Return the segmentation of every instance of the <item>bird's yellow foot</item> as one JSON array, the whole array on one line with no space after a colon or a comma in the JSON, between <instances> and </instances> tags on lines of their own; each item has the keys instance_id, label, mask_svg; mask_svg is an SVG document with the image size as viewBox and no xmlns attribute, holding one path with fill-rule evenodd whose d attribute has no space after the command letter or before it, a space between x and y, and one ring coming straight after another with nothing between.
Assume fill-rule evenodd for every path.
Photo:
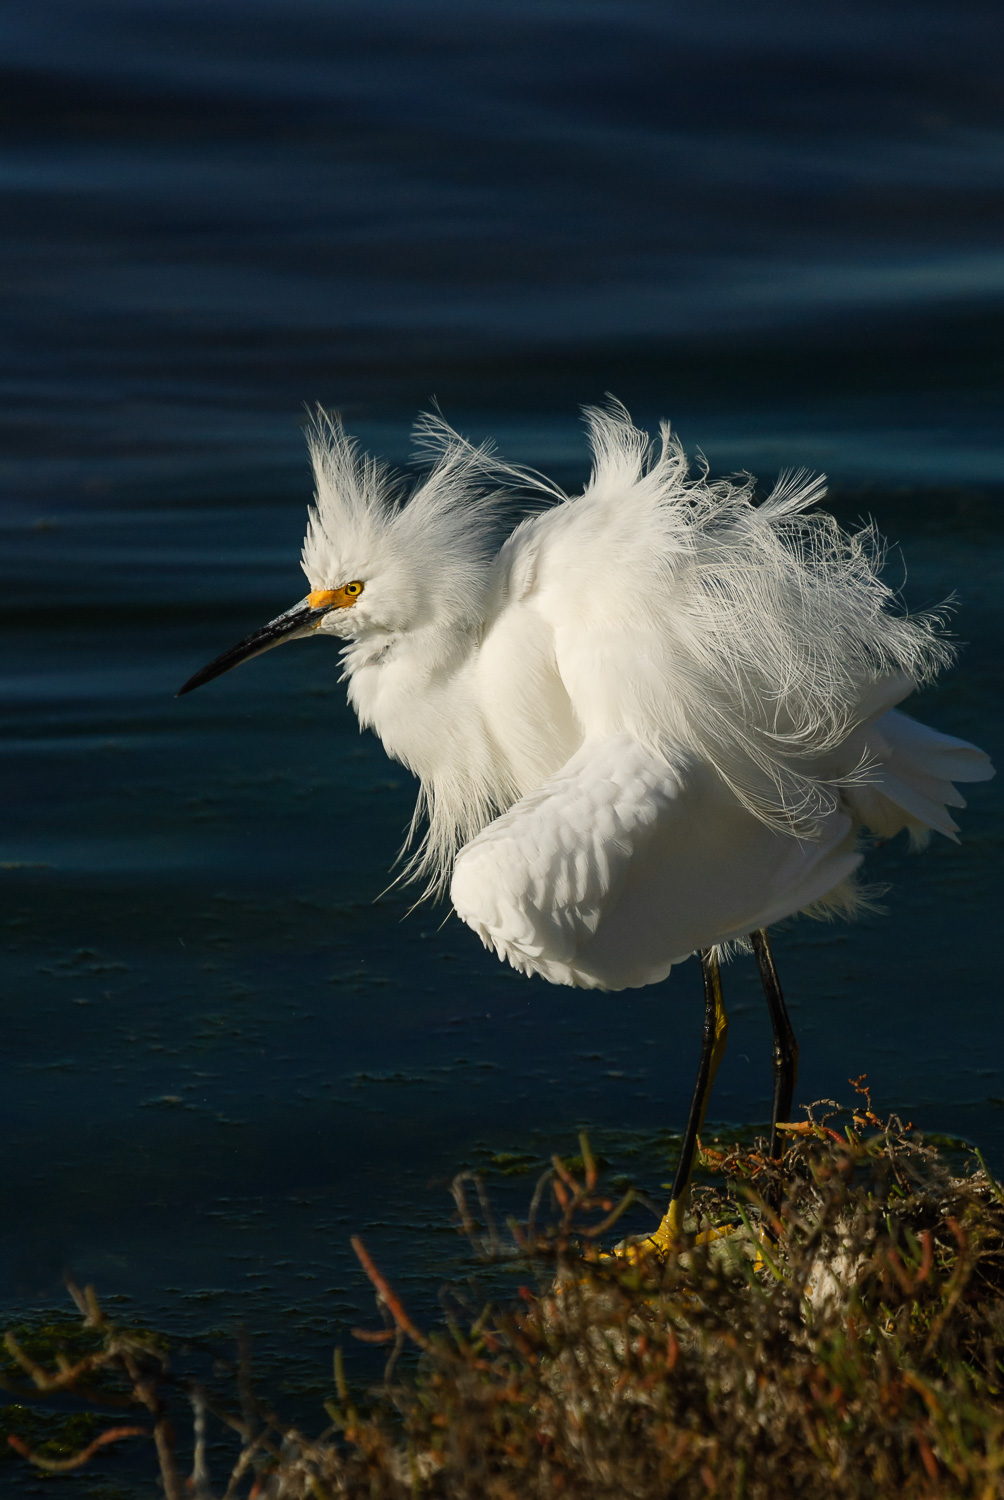
<instances>
[{"instance_id":1,"label":"bird's yellow foot","mask_svg":"<svg viewBox=\"0 0 1004 1500\"><path fill-rule=\"evenodd\" d=\"M612 1256L633 1263L650 1260L663 1263L684 1245L684 1199L673 1199L658 1228L649 1235L632 1237L613 1247Z\"/></svg>"},{"instance_id":2,"label":"bird's yellow foot","mask_svg":"<svg viewBox=\"0 0 1004 1500\"><path fill-rule=\"evenodd\" d=\"M684 1200L673 1200L657 1229L648 1235L632 1237L615 1246L610 1257L633 1263L652 1261L663 1264L673 1255L689 1249L695 1245L707 1245L735 1233L740 1226L730 1224L710 1227L690 1237L684 1234Z\"/></svg>"},{"instance_id":3,"label":"bird's yellow foot","mask_svg":"<svg viewBox=\"0 0 1004 1500\"><path fill-rule=\"evenodd\" d=\"M653 1262L664 1264L679 1246L679 1242L663 1237L658 1229L649 1236L633 1236L618 1243L612 1250L600 1258L609 1261L615 1260L631 1264L643 1264Z\"/></svg>"}]
</instances>

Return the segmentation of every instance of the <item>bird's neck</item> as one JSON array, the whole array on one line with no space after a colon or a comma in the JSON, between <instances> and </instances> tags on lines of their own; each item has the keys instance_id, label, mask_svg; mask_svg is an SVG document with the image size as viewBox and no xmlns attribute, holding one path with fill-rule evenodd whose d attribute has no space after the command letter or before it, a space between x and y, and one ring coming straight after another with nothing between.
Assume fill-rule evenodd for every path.
<instances>
[{"instance_id":1,"label":"bird's neck","mask_svg":"<svg viewBox=\"0 0 1004 1500\"><path fill-rule=\"evenodd\" d=\"M445 776L453 778L463 769L484 785L497 779L492 745L473 691L471 667L477 645L473 633L431 627L399 636L365 637L349 646L343 656L349 699L363 728L373 728L390 756L407 766L431 789Z\"/></svg>"}]
</instances>

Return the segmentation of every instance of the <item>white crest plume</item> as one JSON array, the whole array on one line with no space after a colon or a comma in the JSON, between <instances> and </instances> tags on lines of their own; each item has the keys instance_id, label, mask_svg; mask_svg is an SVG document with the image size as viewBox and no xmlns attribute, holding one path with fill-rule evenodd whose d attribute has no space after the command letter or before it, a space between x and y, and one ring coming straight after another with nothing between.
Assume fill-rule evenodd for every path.
<instances>
[{"instance_id":1,"label":"white crest plume","mask_svg":"<svg viewBox=\"0 0 1004 1500\"><path fill-rule=\"evenodd\" d=\"M474 447L431 414L416 426L417 442L428 452L435 439L434 461L428 474L409 491L405 478L377 459L360 451L357 442L346 434L338 416L318 409L307 435L315 479L315 492L302 553L302 567L313 588L335 587L374 568L396 563L398 587L403 588L416 615L411 623L424 622L432 603L442 622L460 625L480 619L486 577L494 549L493 542L500 497L484 485L492 460L489 447Z\"/></svg>"}]
</instances>

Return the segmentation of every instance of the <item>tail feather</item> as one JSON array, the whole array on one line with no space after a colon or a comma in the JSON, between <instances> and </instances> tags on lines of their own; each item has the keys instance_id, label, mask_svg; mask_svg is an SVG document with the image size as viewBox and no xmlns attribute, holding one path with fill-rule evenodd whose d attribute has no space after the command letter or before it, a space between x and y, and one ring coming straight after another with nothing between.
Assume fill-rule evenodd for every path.
<instances>
[{"instance_id":1,"label":"tail feather","mask_svg":"<svg viewBox=\"0 0 1004 1500\"><path fill-rule=\"evenodd\" d=\"M895 757L928 775L950 781L979 782L991 779L995 773L989 757L975 745L933 729L899 711L885 714L880 722L882 733L891 740Z\"/></svg>"},{"instance_id":2,"label":"tail feather","mask_svg":"<svg viewBox=\"0 0 1004 1500\"><path fill-rule=\"evenodd\" d=\"M938 831L955 841L959 826L949 814L945 805L947 798L944 793L937 793L933 796L926 795L906 780L885 770L879 785L880 795L900 812L908 814L910 818L923 827ZM942 783L946 793L958 795L951 783ZM902 826L910 826L904 818Z\"/></svg>"},{"instance_id":3,"label":"tail feather","mask_svg":"<svg viewBox=\"0 0 1004 1500\"><path fill-rule=\"evenodd\" d=\"M957 842L958 827L947 808L965 808L966 802L953 783L986 781L995 774L990 758L974 745L932 729L895 709L880 716L868 729L867 754L876 774L847 792L847 800L857 819L882 837L890 837L905 828L915 843L923 843L932 829Z\"/></svg>"}]
</instances>

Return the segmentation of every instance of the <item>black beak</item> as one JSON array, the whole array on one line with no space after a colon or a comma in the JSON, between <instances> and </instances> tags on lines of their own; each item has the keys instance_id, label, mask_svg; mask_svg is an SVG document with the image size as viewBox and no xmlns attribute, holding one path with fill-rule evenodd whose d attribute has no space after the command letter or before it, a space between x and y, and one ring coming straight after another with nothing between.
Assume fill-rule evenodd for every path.
<instances>
[{"instance_id":1,"label":"black beak","mask_svg":"<svg viewBox=\"0 0 1004 1500\"><path fill-rule=\"evenodd\" d=\"M195 674L181 688L175 696L179 697L224 674L243 662L263 653L288 640L311 633L327 611L326 607L316 608L303 600L219 656Z\"/></svg>"}]
</instances>

